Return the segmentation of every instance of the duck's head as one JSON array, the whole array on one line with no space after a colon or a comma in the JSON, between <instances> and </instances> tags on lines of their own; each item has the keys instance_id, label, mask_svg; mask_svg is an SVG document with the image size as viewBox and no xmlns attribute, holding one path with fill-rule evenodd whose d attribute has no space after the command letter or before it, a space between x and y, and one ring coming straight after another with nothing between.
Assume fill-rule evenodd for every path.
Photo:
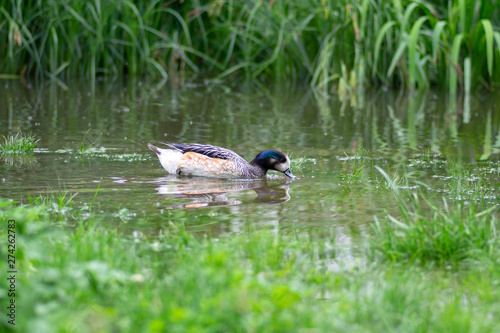
<instances>
[{"instance_id":1,"label":"duck's head","mask_svg":"<svg viewBox=\"0 0 500 333\"><path fill-rule=\"evenodd\" d=\"M288 177L293 178L297 178L290 172L290 160L286 154L282 152L275 150L267 150L259 153L251 162L252 165L257 165L264 169L267 173L267 170L275 170L283 173Z\"/></svg>"}]
</instances>

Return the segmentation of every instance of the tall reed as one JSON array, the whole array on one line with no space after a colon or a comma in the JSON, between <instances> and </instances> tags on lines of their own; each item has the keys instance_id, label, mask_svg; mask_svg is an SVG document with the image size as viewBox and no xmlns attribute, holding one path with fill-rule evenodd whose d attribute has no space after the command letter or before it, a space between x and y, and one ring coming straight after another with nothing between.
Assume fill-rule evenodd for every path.
<instances>
[{"instance_id":1,"label":"tall reed","mask_svg":"<svg viewBox=\"0 0 500 333\"><path fill-rule=\"evenodd\" d=\"M451 95L456 95L458 88L480 83L491 86L500 80L500 38L498 12L499 2L466 0L452 1L351 0L331 1L324 0L258 1L149 1L111 0L107 1L57 0L37 1L6 1L0 8L0 54L0 76L9 78L27 75L58 80L78 76L94 79L99 75L154 75L183 85L185 74L202 71L218 79L234 74L261 80L284 79L308 83L328 94L335 86L339 92L373 84L426 88L432 85L448 86Z\"/></svg>"}]
</instances>

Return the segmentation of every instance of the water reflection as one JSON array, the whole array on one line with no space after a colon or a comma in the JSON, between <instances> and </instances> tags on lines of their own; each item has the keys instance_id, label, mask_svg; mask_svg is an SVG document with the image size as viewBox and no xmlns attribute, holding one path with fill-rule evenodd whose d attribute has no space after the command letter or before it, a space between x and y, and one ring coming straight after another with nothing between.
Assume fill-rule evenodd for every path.
<instances>
[{"instance_id":1,"label":"water reflection","mask_svg":"<svg viewBox=\"0 0 500 333\"><path fill-rule=\"evenodd\" d=\"M34 155L30 154L22 155L24 154L3 154L5 155L0 155L0 161L4 162L5 166L11 166L18 168L24 166L30 166L28 167L34 166L37 162L36 158Z\"/></svg>"},{"instance_id":2,"label":"water reflection","mask_svg":"<svg viewBox=\"0 0 500 333\"><path fill-rule=\"evenodd\" d=\"M428 150L445 155L468 156L473 150L475 157L488 158L491 146L499 134L498 128L499 110L497 106L499 95L485 94L480 90L474 91L465 102L449 103L446 95L438 91L419 91L410 94L404 91L373 90L343 98L323 94L310 90L277 85L272 87L236 86L223 89L217 86L199 86L174 92L167 89L155 90L154 84L139 80L128 80L121 82L103 80L95 89L82 82L72 82L70 90L65 90L56 85L26 87L14 81L0 81L0 134L15 134L19 131L36 132L41 140L38 146L55 150L65 148L79 149L86 132L88 141L97 147L109 147L140 151L151 138L165 138L178 142L205 142L239 151L247 151L252 158L257 151L277 146L288 152L294 148L302 155L313 147L340 154L350 149L363 148L386 155L396 161L404 159L408 151ZM491 126L491 132L486 132L487 126Z\"/></svg>"},{"instance_id":3,"label":"water reflection","mask_svg":"<svg viewBox=\"0 0 500 333\"><path fill-rule=\"evenodd\" d=\"M289 185L292 181L287 179L279 180L270 180L266 178L257 180L229 180L198 177L188 178L173 175L159 178L155 181L159 184L155 189L158 195L167 195L169 203L165 208L170 209L197 208L217 206L231 206L248 203L273 204L283 203L290 200L289 189ZM247 192L255 193L257 197L250 198ZM181 203L171 204L171 199L178 201L185 201Z\"/></svg>"}]
</instances>

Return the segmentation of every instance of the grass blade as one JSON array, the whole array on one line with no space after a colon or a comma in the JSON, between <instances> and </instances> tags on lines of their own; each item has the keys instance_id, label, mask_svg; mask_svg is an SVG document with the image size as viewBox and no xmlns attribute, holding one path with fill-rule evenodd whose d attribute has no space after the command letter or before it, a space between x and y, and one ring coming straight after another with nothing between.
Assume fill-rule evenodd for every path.
<instances>
[{"instance_id":1,"label":"grass blade","mask_svg":"<svg viewBox=\"0 0 500 333\"><path fill-rule=\"evenodd\" d=\"M80 15L70 6L66 4L64 4L64 6L69 13L82 24L91 32L95 35L97 34L96 30L90 25L87 22L84 18Z\"/></svg>"},{"instance_id":2,"label":"grass blade","mask_svg":"<svg viewBox=\"0 0 500 333\"><path fill-rule=\"evenodd\" d=\"M405 40L403 40L399 45L393 57L387 73L387 78L391 77L394 70L402 55L403 55L407 45L407 41Z\"/></svg>"},{"instance_id":3,"label":"grass blade","mask_svg":"<svg viewBox=\"0 0 500 333\"><path fill-rule=\"evenodd\" d=\"M168 77L168 75L165 70L155 59L149 58L147 60L148 64L149 63L159 72L162 77L163 80L166 80Z\"/></svg>"},{"instance_id":4,"label":"grass blade","mask_svg":"<svg viewBox=\"0 0 500 333\"><path fill-rule=\"evenodd\" d=\"M390 28L396 24L396 22L392 21L388 21L390 22L385 23L379 31L376 38L375 45L374 55L373 70L373 76L375 76L377 68L377 65L379 57L381 44L384 38L388 32Z\"/></svg>"},{"instance_id":5,"label":"grass blade","mask_svg":"<svg viewBox=\"0 0 500 333\"><path fill-rule=\"evenodd\" d=\"M434 28L432 43L432 47L433 55L432 57L435 64L437 60L437 56L439 48L439 42L442 31L447 24L445 21L439 21Z\"/></svg>"},{"instance_id":6,"label":"grass blade","mask_svg":"<svg viewBox=\"0 0 500 333\"><path fill-rule=\"evenodd\" d=\"M466 5L465 0L459 0L459 10L461 29L462 33L466 33L467 32L466 21Z\"/></svg>"},{"instance_id":7,"label":"grass blade","mask_svg":"<svg viewBox=\"0 0 500 333\"><path fill-rule=\"evenodd\" d=\"M498 48L500 51L500 32L495 31L494 34L494 38L496 42Z\"/></svg>"},{"instance_id":8,"label":"grass blade","mask_svg":"<svg viewBox=\"0 0 500 333\"><path fill-rule=\"evenodd\" d=\"M417 79L419 83L419 87L425 88L429 88L430 85L427 77L426 68L426 63L430 58L429 54L419 61L417 61L418 74Z\"/></svg>"},{"instance_id":9,"label":"grass blade","mask_svg":"<svg viewBox=\"0 0 500 333\"><path fill-rule=\"evenodd\" d=\"M215 80L219 80L227 76L240 69L248 67L253 65L253 63L241 63L231 67L217 76Z\"/></svg>"},{"instance_id":10,"label":"grass blade","mask_svg":"<svg viewBox=\"0 0 500 333\"><path fill-rule=\"evenodd\" d=\"M185 21L179 14L179 13L169 8L162 8L157 11L159 11L168 13L174 16L179 22L180 23L185 35L187 43L190 47L192 47L192 43L191 38L189 31L189 29Z\"/></svg>"},{"instance_id":11,"label":"grass blade","mask_svg":"<svg viewBox=\"0 0 500 333\"><path fill-rule=\"evenodd\" d=\"M380 167L377 165L375 165L375 167L380 174L384 177L387 183L389 188L394 191L395 194L399 199L400 195L400 191L393 179Z\"/></svg>"},{"instance_id":12,"label":"grass blade","mask_svg":"<svg viewBox=\"0 0 500 333\"><path fill-rule=\"evenodd\" d=\"M409 56L409 70L410 84L413 89L416 81L416 64L418 60L417 51L417 44L420 31L422 25L427 19L427 17L420 17L415 23L412 28L410 33Z\"/></svg>"},{"instance_id":13,"label":"grass blade","mask_svg":"<svg viewBox=\"0 0 500 333\"><path fill-rule=\"evenodd\" d=\"M483 25L485 33L486 41L486 50L487 60L488 72L491 78L493 71L493 28L491 22L488 20L484 19L480 21Z\"/></svg>"},{"instance_id":14,"label":"grass blade","mask_svg":"<svg viewBox=\"0 0 500 333\"><path fill-rule=\"evenodd\" d=\"M370 2L370 0L363 0L361 6L361 15L360 32L361 32L360 37L361 41L364 37L365 35L366 22L368 17L368 9Z\"/></svg>"},{"instance_id":15,"label":"grass blade","mask_svg":"<svg viewBox=\"0 0 500 333\"><path fill-rule=\"evenodd\" d=\"M401 27L401 31L400 33L402 37L405 32L406 32L406 28L409 24L411 15L413 13L414 9L420 5L418 2L413 2L407 7L404 14L403 21Z\"/></svg>"},{"instance_id":16,"label":"grass blade","mask_svg":"<svg viewBox=\"0 0 500 333\"><path fill-rule=\"evenodd\" d=\"M459 59L460 49L463 38L463 34L459 34L455 36L453 43L452 50L451 62L449 68L449 82L450 86L449 87L450 97L454 100L456 96L457 82L457 74L459 66Z\"/></svg>"}]
</instances>

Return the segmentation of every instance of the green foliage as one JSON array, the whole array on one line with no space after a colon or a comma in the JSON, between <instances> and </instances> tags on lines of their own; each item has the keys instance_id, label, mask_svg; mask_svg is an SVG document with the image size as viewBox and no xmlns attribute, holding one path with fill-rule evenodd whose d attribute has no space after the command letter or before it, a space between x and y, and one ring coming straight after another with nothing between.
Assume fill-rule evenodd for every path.
<instances>
[{"instance_id":1,"label":"green foliage","mask_svg":"<svg viewBox=\"0 0 500 333\"><path fill-rule=\"evenodd\" d=\"M178 85L184 84L186 72L207 72L219 79L238 72L249 78L305 81L329 94L335 83L341 91L369 83L425 88L433 84L450 87L451 94L456 94L457 85L466 80L476 84L481 81L491 84L500 80L498 61L500 45L498 2L465 0L457 1L398 1L376 0L335 1L313 0L273 1L266 3L259 1L173 1L169 2L116 0L106 1L59 0L31 1L7 1L0 9L0 45L5 45L0 51L2 77L18 77L27 74L56 80L78 76L85 76L95 80L96 75L134 75L151 74ZM463 76L465 58L470 60L471 69L467 76Z\"/></svg>"},{"instance_id":2,"label":"green foliage","mask_svg":"<svg viewBox=\"0 0 500 333\"><path fill-rule=\"evenodd\" d=\"M459 201L449 203L445 198L442 205L437 205L414 193L403 192L383 170L377 167L394 191L398 201L401 213L401 218L395 218L390 215L380 221L375 217L375 224L373 228L376 236L371 242L373 252L381 254L383 258L399 262L406 261L424 264L430 262L440 265L445 264L457 265L462 262L471 262L487 258L494 261L500 259L500 239L497 231L498 223L493 213L495 207L484 209L473 201L461 201L462 192L471 192L472 186L468 185L465 191L463 181L452 181L450 192L456 195ZM476 188L473 192L478 192Z\"/></svg>"},{"instance_id":3,"label":"green foliage","mask_svg":"<svg viewBox=\"0 0 500 333\"><path fill-rule=\"evenodd\" d=\"M29 154L34 152L35 147L39 140L40 139L36 139L36 134L30 134L24 135L18 132L15 136L11 135L4 137L4 142L0 146L0 154Z\"/></svg>"},{"instance_id":4,"label":"green foliage","mask_svg":"<svg viewBox=\"0 0 500 333\"><path fill-rule=\"evenodd\" d=\"M462 204L451 204L444 200L444 209L434 205L423 206L416 195L409 198L410 204L404 207L403 216L400 220L389 215L385 221L376 220L375 231L378 237L374 242L374 249L382 253L384 258L391 260L417 262L421 263L434 262L440 264L450 264L455 265L462 261L472 261L487 257L498 258L499 252L500 240L497 234L497 221L491 213L492 209L485 210L477 212L477 208L473 205L466 207Z\"/></svg>"},{"instance_id":5,"label":"green foliage","mask_svg":"<svg viewBox=\"0 0 500 333\"><path fill-rule=\"evenodd\" d=\"M406 267L350 268L327 269L330 261L338 258L332 250L335 244L325 239L313 239L297 232L247 230L242 234L197 238L183 228L183 221L161 229L157 235L147 237L137 232L131 235L123 234L107 225L99 218L91 214L85 222L81 216L69 231L45 215L45 210L58 202L72 202L59 196L51 199L34 201L27 207L0 199L0 219L16 219L16 264L19 271L16 282L17 329L21 331L63 331L178 332L195 331L199 332L246 331L273 332L299 332L305 330L333 331L384 332L391 330L411 332L434 331L458 331L470 326L481 332L495 331L498 323L492 312L498 311L497 302L498 287L492 281L497 280L499 271L463 273L458 280L454 275ZM0 249L6 249L6 227L0 229ZM8 290L7 279L0 280L0 288ZM2 319L0 326L8 328L6 321ZM5 302L7 293L1 293L0 298ZM4 261L0 261L0 268L5 271Z\"/></svg>"}]
</instances>

